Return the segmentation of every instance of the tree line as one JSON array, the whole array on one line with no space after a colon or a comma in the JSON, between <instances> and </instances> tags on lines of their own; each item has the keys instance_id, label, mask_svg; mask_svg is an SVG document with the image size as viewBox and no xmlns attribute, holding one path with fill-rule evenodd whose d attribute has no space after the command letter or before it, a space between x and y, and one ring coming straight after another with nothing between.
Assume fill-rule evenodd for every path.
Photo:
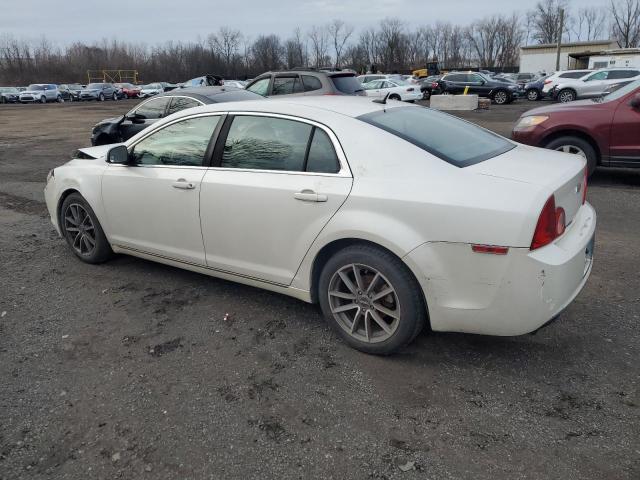
<instances>
[{"instance_id":1,"label":"tree line","mask_svg":"<svg viewBox=\"0 0 640 480\"><path fill-rule=\"evenodd\" d=\"M29 42L7 35L0 37L0 84L26 84L32 82L87 82L86 70L105 69L137 70L142 81L161 81L178 82L207 73L219 74L226 78L249 78L269 70L298 67L348 67L362 73L374 67L383 72L405 72L424 67L428 61L437 61L442 69L477 67L496 70L509 69L518 66L520 46L533 43L554 43L557 38L559 8L565 9L565 20L562 32L563 41L583 41L613 38L623 47L635 47L640 45L640 0L612 0L608 7L588 7L571 10L568 0L539 0L532 9L524 13L490 15L466 26L442 21L412 29L398 18L387 18L357 33L352 26L341 20L334 20L325 25L316 25L304 32L298 27L286 39L274 34L264 34L253 38L239 30L223 27L204 38L187 42L169 42L148 47L115 39L88 44L78 42L62 47L53 44L44 38L37 42Z\"/></svg>"}]
</instances>

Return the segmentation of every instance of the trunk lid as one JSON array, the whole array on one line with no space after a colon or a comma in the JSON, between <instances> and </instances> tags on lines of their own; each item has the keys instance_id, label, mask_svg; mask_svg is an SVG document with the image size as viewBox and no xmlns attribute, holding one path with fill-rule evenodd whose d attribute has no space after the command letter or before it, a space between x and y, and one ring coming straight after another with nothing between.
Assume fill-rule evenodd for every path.
<instances>
[{"instance_id":1,"label":"trunk lid","mask_svg":"<svg viewBox=\"0 0 640 480\"><path fill-rule=\"evenodd\" d=\"M555 196L556 206L564 208L567 226L572 222L582 203L584 184L584 170L586 166L586 160L581 156L533 147L518 145L517 147L501 155L477 164L464 168L469 172L542 187L540 210L551 194Z\"/></svg>"}]
</instances>

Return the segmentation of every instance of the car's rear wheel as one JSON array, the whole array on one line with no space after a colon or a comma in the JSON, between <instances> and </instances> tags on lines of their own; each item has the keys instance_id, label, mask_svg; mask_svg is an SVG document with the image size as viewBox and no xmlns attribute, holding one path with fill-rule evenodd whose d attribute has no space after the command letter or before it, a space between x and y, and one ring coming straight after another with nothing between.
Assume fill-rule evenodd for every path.
<instances>
[{"instance_id":1,"label":"car's rear wheel","mask_svg":"<svg viewBox=\"0 0 640 480\"><path fill-rule=\"evenodd\" d=\"M499 90L493 94L493 100L495 104L502 105L508 103L509 99L509 96L507 92L503 90Z\"/></svg>"},{"instance_id":2,"label":"car's rear wheel","mask_svg":"<svg viewBox=\"0 0 640 480\"><path fill-rule=\"evenodd\" d=\"M114 92L112 96L112 100L114 100L114 101L118 100L118 98L117 93Z\"/></svg>"},{"instance_id":3,"label":"car's rear wheel","mask_svg":"<svg viewBox=\"0 0 640 480\"><path fill-rule=\"evenodd\" d=\"M529 101L536 101L540 99L540 93L538 89L533 88L526 91L526 96Z\"/></svg>"},{"instance_id":4,"label":"car's rear wheel","mask_svg":"<svg viewBox=\"0 0 640 480\"><path fill-rule=\"evenodd\" d=\"M579 155L586 159L587 163L588 175L591 175L595 170L597 166L597 153L591 144L587 141L581 138L573 136L563 136L555 139L546 144L545 148Z\"/></svg>"},{"instance_id":5,"label":"car's rear wheel","mask_svg":"<svg viewBox=\"0 0 640 480\"><path fill-rule=\"evenodd\" d=\"M368 245L354 245L341 250L328 260L321 272L318 287L320 305L327 320L337 333L351 346L366 353L386 355L393 353L413 340L422 329L426 320L426 312L420 287L410 271L398 258L383 249Z\"/></svg>"},{"instance_id":6,"label":"car's rear wheel","mask_svg":"<svg viewBox=\"0 0 640 480\"><path fill-rule=\"evenodd\" d=\"M61 208L60 217L60 228L65 239L75 255L83 261L89 263L100 263L108 260L113 253L102 228L94 212L86 200L79 193L73 193L66 197Z\"/></svg>"},{"instance_id":7,"label":"car's rear wheel","mask_svg":"<svg viewBox=\"0 0 640 480\"><path fill-rule=\"evenodd\" d=\"M562 103L567 103L575 100L577 95L575 91L571 89L564 89L559 92L557 96L557 100Z\"/></svg>"},{"instance_id":8,"label":"car's rear wheel","mask_svg":"<svg viewBox=\"0 0 640 480\"><path fill-rule=\"evenodd\" d=\"M58 95L56 99L57 102L59 103L63 103L64 101L63 97L60 95Z\"/></svg>"},{"instance_id":9,"label":"car's rear wheel","mask_svg":"<svg viewBox=\"0 0 640 480\"><path fill-rule=\"evenodd\" d=\"M46 97L45 96L41 96L40 101L43 104L47 103Z\"/></svg>"}]
</instances>

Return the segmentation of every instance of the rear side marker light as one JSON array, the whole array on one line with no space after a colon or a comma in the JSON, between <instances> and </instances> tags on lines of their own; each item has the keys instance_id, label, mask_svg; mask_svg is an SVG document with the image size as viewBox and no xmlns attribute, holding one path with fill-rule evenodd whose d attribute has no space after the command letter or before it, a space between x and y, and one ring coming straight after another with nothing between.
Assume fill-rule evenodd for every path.
<instances>
[{"instance_id":1,"label":"rear side marker light","mask_svg":"<svg viewBox=\"0 0 640 480\"><path fill-rule=\"evenodd\" d=\"M507 247L488 245L472 245L472 251L476 253L483 253L499 255L507 255L509 248Z\"/></svg>"}]
</instances>

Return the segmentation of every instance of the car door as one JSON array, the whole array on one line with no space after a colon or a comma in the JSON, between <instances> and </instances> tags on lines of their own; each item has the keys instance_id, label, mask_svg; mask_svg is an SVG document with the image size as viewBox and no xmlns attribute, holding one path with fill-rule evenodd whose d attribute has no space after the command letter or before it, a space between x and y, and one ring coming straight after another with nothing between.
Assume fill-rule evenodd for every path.
<instances>
[{"instance_id":1,"label":"car door","mask_svg":"<svg viewBox=\"0 0 640 480\"><path fill-rule=\"evenodd\" d=\"M222 117L218 115L201 115L180 119L151 132L129 147L130 165L109 165L102 177L102 196L110 242L114 245L193 264L205 265L205 257L200 225L199 200L202 179L206 171L206 166L212 147L212 137Z\"/></svg>"},{"instance_id":2,"label":"car door","mask_svg":"<svg viewBox=\"0 0 640 480\"><path fill-rule=\"evenodd\" d=\"M491 88L486 86L486 82L480 75L474 74L467 74L467 84L469 87L468 93L472 93L481 96L487 96L491 90Z\"/></svg>"},{"instance_id":3,"label":"car door","mask_svg":"<svg viewBox=\"0 0 640 480\"><path fill-rule=\"evenodd\" d=\"M370 82L367 84L371 87L365 90L365 94L370 97L377 98L381 97L382 96L381 91L381 86L382 88L384 82L380 80Z\"/></svg>"},{"instance_id":4,"label":"car door","mask_svg":"<svg viewBox=\"0 0 640 480\"><path fill-rule=\"evenodd\" d=\"M215 149L214 164L207 172L202 183L200 210L207 265L214 269L278 284L289 285L310 246L322 229L347 198L352 185L352 177L335 135L322 125L295 117L258 113L244 113L228 117Z\"/></svg>"},{"instance_id":5,"label":"car door","mask_svg":"<svg viewBox=\"0 0 640 480\"><path fill-rule=\"evenodd\" d=\"M165 116L171 97L155 97L142 103L126 114L119 128L121 137L123 141L127 140Z\"/></svg>"},{"instance_id":6,"label":"car door","mask_svg":"<svg viewBox=\"0 0 640 480\"><path fill-rule=\"evenodd\" d=\"M610 147L609 151L611 164L619 162L626 164L631 164L636 165L640 164L640 122L640 107L634 107L631 103L634 97L638 94L638 89L620 101L616 109L611 127L610 143Z\"/></svg>"},{"instance_id":7,"label":"car door","mask_svg":"<svg viewBox=\"0 0 640 480\"><path fill-rule=\"evenodd\" d=\"M584 79L583 85L580 85L577 92L579 98L587 98L599 96L606 88L606 81L608 77L610 71L600 71L591 75Z\"/></svg>"}]
</instances>

